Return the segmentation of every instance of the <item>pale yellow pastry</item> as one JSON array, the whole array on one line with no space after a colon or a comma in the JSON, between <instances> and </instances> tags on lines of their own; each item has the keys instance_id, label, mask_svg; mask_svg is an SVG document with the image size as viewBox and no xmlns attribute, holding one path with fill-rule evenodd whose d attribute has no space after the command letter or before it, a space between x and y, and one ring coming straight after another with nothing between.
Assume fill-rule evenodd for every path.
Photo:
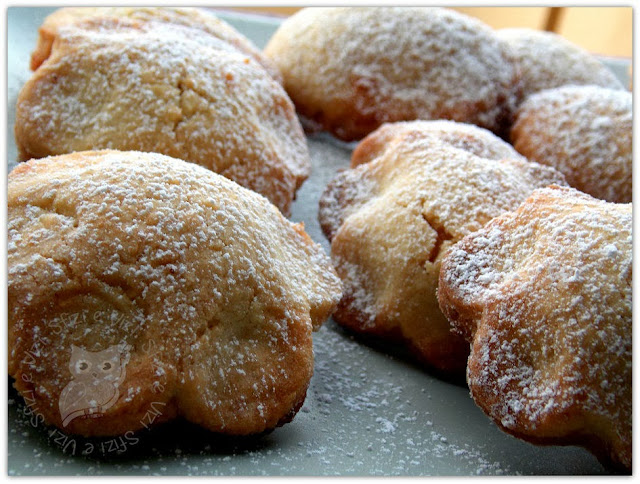
<instances>
[{"instance_id":1,"label":"pale yellow pastry","mask_svg":"<svg viewBox=\"0 0 640 484\"><path fill-rule=\"evenodd\" d=\"M625 203L632 201L632 175L633 155L632 148L633 126L632 93L622 90L615 90L594 86L566 86L542 91L528 98L516 113L515 122L511 131L511 139L515 148L529 159L552 166L564 174L569 185L595 197L612 202Z\"/></svg>"},{"instance_id":2,"label":"pale yellow pastry","mask_svg":"<svg viewBox=\"0 0 640 484\"><path fill-rule=\"evenodd\" d=\"M57 10L46 18L38 31L39 35L36 47L31 57L31 69L35 70L50 56L52 47L60 28L69 25L79 25L85 22L92 22L99 23L111 20L127 20L140 24L145 23L152 29L159 23L187 27L195 31L193 37L204 43L210 43L223 50L236 50L250 57L265 68L273 78L281 82L281 75L275 66L261 54L260 50L247 38L227 23L220 19L211 12L201 8L176 7L65 7Z\"/></svg>"},{"instance_id":3,"label":"pale yellow pastry","mask_svg":"<svg viewBox=\"0 0 640 484\"><path fill-rule=\"evenodd\" d=\"M632 460L632 205L604 202L570 188L553 187L535 191L517 210L494 219L482 229L468 236L452 248L442 262L438 295L441 307L457 331L472 342L467 377L473 399L503 430L534 443L584 446L596 454L604 464L630 473Z\"/></svg>"},{"instance_id":4,"label":"pale yellow pastry","mask_svg":"<svg viewBox=\"0 0 640 484\"><path fill-rule=\"evenodd\" d=\"M364 139L353 154L352 168L340 173L330 183L320 199L319 221L331 244L332 260L343 283L344 294L333 317L340 324L357 332L403 342L427 365L442 371L463 374L469 347L461 336L451 332L450 324L440 310L436 296L441 259L451 246L466 235L480 228L494 217L515 208L536 188L563 182L562 174L553 169L525 160L514 153L512 158L504 158L503 154L513 152L508 145L487 131L479 128L438 122L415 122L384 126ZM457 128L460 140L454 139Z\"/></svg>"},{"instance_id":5,"label":"pale yellow pastry","mask_svg":"<svg viewBox=\"0 0 640 484\"><path fill-rule=\"evenodd\" d=\"M505 28L496 31L496 35L511 47L519 68L523 99L536 92L566 85L598 85L602 87L614 89L625 89L622 84L611 70L592 54L556 33L525 28Z\"/></svg>"},{"instance_id":6,"label":"pale yellow pastry","mask_svg":"<svg viewBox=\"0 0 640 484\"><path fill-rule=\"evenodd\" d=\"M66 433L89 435L122 435L180 416L212 431L229 434L256 434L290 421L302 403L313 371L312 334L331 313L340 296L340 283L325 252L307 236L301 224L290 223L268 200L202 167L158 154L108 151L82 152L31 161L17 166L8 177L8 368L16 387L43 422L60 427Z\"/></svg>"},{"instance_id":7,"label":"pale yellow pastry","mask_svg":"<svg viewBox=\"0 0 640 484\"><path fill-rule=\"evenodd\" d=\"M218 48L219 40L210 43L199 30L166 22L144 22L127 18L107 17L98 20L92 17L86 21L58 27L50 55L23 87L17 99L15 133L21 160L79 151L97 149L135 150L160 153L202 165L262 194L287 215L296 191L310 173L310 162L306 140L292 104L282 87L259 65L249 57L232 49L227 52Z\"/></svg>"},{"instance_id":8,"label":"pale yellow pastry","mask_svg":"<svg viewBox=\"0 0 640 484\"><path fill-rule=\"evenodd\" d=\"M312 120L341 139L354 140L362 138L386 122L420 119L448 119L476 124L499 133L509 124L511 112L517 101L517 73L508 49L488 26L475 19L447 9L416 7L329 7L325 8L305 8L283 22L264 49L264 54L274 62L283 75L284 85L300 114Z\"/></svg>"}]
</instances>

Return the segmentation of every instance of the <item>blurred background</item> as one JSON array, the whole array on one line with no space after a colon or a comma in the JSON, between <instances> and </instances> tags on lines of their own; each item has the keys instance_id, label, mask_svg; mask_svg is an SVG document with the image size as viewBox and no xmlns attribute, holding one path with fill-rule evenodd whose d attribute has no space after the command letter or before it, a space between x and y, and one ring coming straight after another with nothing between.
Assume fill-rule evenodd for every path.
<instances>
[{"instance_id":1,"label":"blurred background","mask_svg":"<svg viewBox=\"0 0 640 484\"><path fill-rule=\"evenodd\" d=\"M556 32L572 42L595 54L607 56L632 58L632 35L633 27L631 7L454 7L453 9L468 15L476 17L495 28L516 27L525 27ZM233 9L282 16L288 16L296 12L301 7L239 7Z\"/></svg>"}]
</instances>

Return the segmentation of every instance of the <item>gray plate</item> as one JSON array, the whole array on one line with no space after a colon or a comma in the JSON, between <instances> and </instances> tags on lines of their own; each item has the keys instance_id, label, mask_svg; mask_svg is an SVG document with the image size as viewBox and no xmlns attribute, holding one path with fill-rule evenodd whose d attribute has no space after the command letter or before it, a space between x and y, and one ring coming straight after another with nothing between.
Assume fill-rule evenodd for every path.
<instances>
[{"instance_id":1,"label":"gray plate","mask_svg":"<svg viewBox=\"0 0 640 484\"><path fill-rule=\"evenodd\" d=\"M332 321L328 321L314 337L315 371L304 406L292 422L266 435L248 438L226 438L202 430L185 422L174 422L137 435L134 440L88 440L66 436L39 423L32 426L24 400L9 385L8 470L10 475L335 475L349 476L519 474L602 474L606 472L590 453L578 447L536 447L500 432L472 401L464 382L445 381L419 367L399 349L384 354L375 343L358 340L345 332ZM329 246L322 234L316 218L318 197L337 169L348 166L352 145L343 144L324 134L308 138L313 164L313 175L303 186L293 207L293 220L304 222L308 233L328 251ZM29 76L28 59L37 37L37 28L52 8L14 8L8 8L8 153L9 169L15 164L16 150L13 140L14 108L19 89ZM262 48L278 25L276 18L220 12L221 16Z\"/></svg>"}]
</instances>

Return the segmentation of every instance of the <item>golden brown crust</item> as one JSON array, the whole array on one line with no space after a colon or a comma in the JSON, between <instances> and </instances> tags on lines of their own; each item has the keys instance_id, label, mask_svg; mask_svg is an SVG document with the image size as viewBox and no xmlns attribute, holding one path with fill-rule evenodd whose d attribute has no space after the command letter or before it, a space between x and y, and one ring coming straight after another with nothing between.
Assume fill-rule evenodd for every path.
<instances>
[{"instance_id":1,"label":"golden brown crust","mask_svg":"<svg viewBox=\"0 0 640 484\"><path fill-rule=\"evenodd\" d=\"M431 136L435 138L435 143L443 142L456 148L471 152L477 156L497 160L506 158L517 159L525 159L514 148L488 131L471 124L461 123L445 120L437 121L417 121L388 123L381 126L375 133L363 139L354 149L351 160L351 168L366 163L378 157L382 156L385 150L393 150L395 144L414 138L425 138L425 136Z\"/></svg>"},{"instance_id":2,"label":"golden brown crust","mask_svg":"<svg viewBox=\"0 0 640 484\"><path fill-rule=\"evenodd\" d=\"M522 159L505 143L487 131L480 128L440 121L417 121L382 127L367 137L354 152L353 168L340 173L327 187L320 200L319 221L324 232L331 241L331 254L337 272L343 282L344 295L333 318L341 324L362 333L401 339L429 365L443 371L463 372L469 347L461 337L451 332L449 323L439 309L436 294L440 261L450 246L467 234L480 228L493 217L516 207L532 190L555 182L563 183L562 175L554 170ZM504 152L514 152L514 159L500 160Z\"/></svg>"},{"instance_id":3,"label":"golden brown crust","mask_svg":"<svg viewBox=\"0 0 640 484\"><path fill-rule=\"evenodd\" d=\"M200 31L177 24L112 17L91 17L84 21L58 27L51 55L33 74L19 94L16 109L15 136L21 160L92 149L114 149L157 152L202 165L264 195L287 215L297 190L310 173L310 161L305 138L293 106L282 87L246 55L220 49L221 40L202 36Z\"/></svg>"},{"instance_id":4,"label":"golden brown crust","mask_svg":"<svg viewBox=\"0 0 640 484\"><path fill-rule=\"evenodd\" d=\"M456 329L473 344L466 374L473 399L502 429L518 437L535 443L585 446L597 455L604 464L631 471L632 245L632 204L613 204L598 200L569 188L551 187L535 191L517 210L494 219L481 230L468 236L452 248L442 263L438 296L441 308Z\"/></svg>"},{"instance_id":5,"label":"golden brown crust","mask_svg":"<svg viewBox=\"0 0 640 484\"><path fill-rule=\"evenodd\" d=\"M35 49L31 57L30 68L35 71L50 55L52 47L60 28L71 25L77 25L86 22L103 22L108 19L130 21L138 23L163 23L185 27L195 30L203 42L215 42L218 47L224 50L234 49L250 57L264 68L276 80L281 83L282 77L277 68L245 37L228 24L204 9L183 7L179 8L167 7L69 7L59 9L47 17L39 29L39 38ZM222 45L227 43L229 48ZM209 37L205 41L202 37Z\"/></svg>"},{"instance_id":6,"label":"golden brown crust","mask_svg":"<svg viewBox=\"0 0 640 484\"><path fill-rule=\"evenodd\" d=\"M285 87L301 115L311 119L342 140L359 140L386 122L420 119L449 119L477 124L499 133L508 123L518 95L517 76L508 50L489 27L471 18L446 9L394 7L334 7L303 9L283 22L263 51L279 68L283 75Z\"/></svg>"},{"instance_id":7,"label":"golden brown crust","mask_svg":"<svg viewBox=\"0 0 640 484\"><path fill-rule=\"evenodd\" d=\"M20 393L32 400L45 421L68 432L89 435L114 435L143 428L152 409L159 412L154 422L182 416L213 431L234 434L259 433L289 420L304 398L313 367L312 332L329 316L340 296L340 284L327 256L300 228L284 219L277 209L260 196L199 166L157 154L132 152L102 151L76 153L20 164L8 177L8 236L9 370ZM73 385L73 348L89 360L122 345L127 360L115 403L104 404L100 418L72 418L65 426L65 409L82 410L64 403Z\"/></svg>"},{"instance_id":8,"label":"golden brown crust","mask_svg":"<svg viewBox=\"0 0 640 484\"><path fill-rule=\"evenodd\" d=\"M633 127L632 96L630 92L594 86L566 86L542 91L530 97L518 109L511 133L511 140L517 150L531 160L552 166L564 174L569 185L593 196L610 202L627 203L632 201L632 143Z\"/></svg>"}]
</instances>

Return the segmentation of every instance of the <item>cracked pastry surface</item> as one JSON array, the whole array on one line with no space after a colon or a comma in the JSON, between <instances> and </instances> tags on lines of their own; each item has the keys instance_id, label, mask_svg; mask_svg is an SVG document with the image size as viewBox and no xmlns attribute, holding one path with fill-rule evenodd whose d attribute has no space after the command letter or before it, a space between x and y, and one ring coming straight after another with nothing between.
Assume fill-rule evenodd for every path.
<instances>
[{"instance_id":1,"label":"cracked pastry surface","mask_svg":"<svg viewBox=\"0 0 640 484\"><path fill-rule=\"evenodd\" d=\"M517 75L508 49L489 27L476 20L451 10L435 8L381 7L305 8L284 21L264 48L264 54L276 64L283 76L285 88L296 105L298 112L345 141L362 138L386 122L420 119L448 119L476 124L499 133L509 121L517 96Z\"/></svg>"},{"instance_id":2,"label":"cracked pastry surface","mask_svg":"<svg viewBox=\"0 0 640 484\"><path fill-rule=\"evenodd\" d=\"M473 399L502 429L518 437L535 443L585 446L597 455L603 463L631 471L632 424L632 204L614 204L599 200L571 188L551 187L536 191L515 211L498 217L454 246L443 260L438 294L441 307L459 333L473 344L466 374Z\"/></svg>"},{"instance_id":3,"label":"cracked pastry surface","mask_svg":"<svg viewBox=\"0 0 640 484\"><path fill-rule=\"evenodd\" d=\"M518 109L511 132L511 140L515 148L529 159L552 166L564 174L569 185L593 196L610 202L625 203L632 201L632 179L633 157L632 145L633 129L632 94L627 91L609 89L597 86L564 86L559 88L542 91L528 98Z\"/></svg>"},{"instance_id":4,"label":"cracked pastry surface","mask_svg":"<svg viewBox=\"0 0 640 484\"><path fill-rule=\"evenodd\" d=\"M152 28L159 23L185 27L195 30L193 38L205 43L209 43L223 50L236 50L249 56L255 61L265 68L274 79L281 82L281 75L275 66L253 45L251 41L227 23L217 17L212 13L200 8L176 7L66 7L57 10L45 18L38 31L39 35L36 47L31 57L30 68L35 71L50 55L51 49L60 28L70 25L80 25L85 22L94 23L108 22L114 20L129 21L139 25L143 23Z\"/></svg>"},{"instance_id":5,"label":"cracked pastry surface","mask_svg":"<svg viewBox=\"0 0 640 484\"><path fill-rule=\"evenodd\" d=\"M535 92L567 85L596 85L607 88L624 90L623 86L614 73L592 54L555 33L525 28L507 28L496 30L496 35L511 47L520 71L520 79L523 100Z\"/></svg>"},{"instance_id":6,"label":"cracked pastry surface","mask_svg":"<svg viewBox=\"0 0 640 484\"><path fill-rule=\"evenodd\" d=\"M159 411L155 423L181 416L212 431L231 434L259 433L289 421L303 402L313 367L312 334L330 314L340 296L340 283L325 252L306 235L302 225L289 222L266 199L200 166L158 154L109 151L72 153L17 165L8 178L8 307L9 371L20 394L31 399L45 422L63 428L59 398L70 380L69 363L73 346L92 353L127 345L129 349L125 378L119 386L119 398L98 418L74 418L63 430L84 435L117 435L143 428L150 406Z\"/></svg>"},{"instance_id":7,"label":"cracked pastry surface","mask_svg":"<svg viewBox=\"0 0 640 484\"><path fill-rule=\"evenodd\" d=\"M331 242L331 257L343 284L343 296L333 317L340 324L357 332L403 341L422 361L439 370L461 374L464 370L469 347L462 337L451 332L449 323L439 309L436 294L441 259L452 245L466 235L480 228L493 217L515 208L535 189L554 183L564 183L562 175L555 170L523 159L507 144L489 132L478 127L443 121L417 121L383 126L363 140L353 153L352 168L338 174L325 190L320 200L319 219L322 229ZM512 152L513 158L503 157Z\"/></svg>"},{"instance_id":8,"label":"cracked pastry surface","mask_svg":"<svg viewBox=\"0 0 640 484\"><path fill-rule=\"evenodd\" d=\"M202 165L264 195L287 215L297 190L310 173L310 161L306 140L292 104L282 87L249 57L236 51L221 50L218 45L227 44L196 29L166 22L150 22L113 17L93 18L84 21L58 27L50 55L23 87L17 99L15 133L20 159L26 159L93 149L114 149L156 152Z\"/></svg>"}]
</instances>

